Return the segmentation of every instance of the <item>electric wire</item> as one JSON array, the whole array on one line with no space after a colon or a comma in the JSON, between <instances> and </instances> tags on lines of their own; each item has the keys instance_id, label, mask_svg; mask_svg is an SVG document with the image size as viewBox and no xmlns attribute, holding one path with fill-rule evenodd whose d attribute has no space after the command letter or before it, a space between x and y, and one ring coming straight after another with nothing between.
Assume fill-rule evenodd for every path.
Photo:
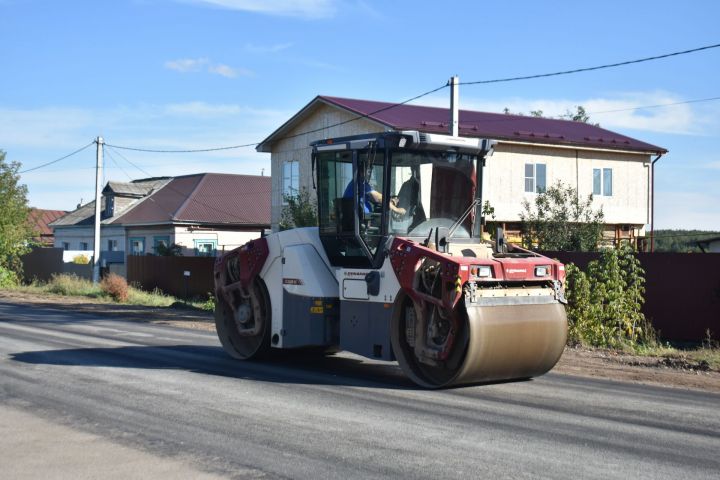
<instances>
[{"instance_id":1,"label":"electric wire","mask_svg":"<svg viewBox=\"0 0 720 480\"><path fill-rule=\"evenodd\" d=\"M291 135L283 136L282 139L290 139L309 134L314 133L353 122L363 118L369 118L377 114L403 105L431 94L448 87L447 83L441 86L413 97L401 102L391 104L371 112L364 114L358 114L354 117L350 119L319 128ZM109 146L118 149L152 153L197 153L217 151L252 147L259 145L263 142L252 143L232 146L208 148L204 149L168 150L150 149L107 144Z\"/></svg>"},{"instance_id":2,"label":"electric wire","mask_svg":"<svg viewBox=\"0 0 720 480\"><path fill-rule=\"evenodd\" d=\"M187 197L188 200L204 207L212 211L233 217L236 217L236 214L216 207L191 197ZM106 144L104 145L110 148L107 150L113 149L114 153L144 174L151 178L155 178L149 173L128 159L113 147ZM167 183L161 188L166 188L173 192L183 196L187 195L187 192L183 192L177 189L172 187L171 182L176 177L171 177ZM174 215L166 212L170 220L175 220ZM152 201L157 204L150 194L148 198Z\"/></svg>"},{"instance_id":3,"label":"electric wire","mask_svg":"<svg viewBox=\"0 0 720 480\"><path fill-rule=\"evenodd\" d=\"M594 115L619 112L645 109L656 108L679 105L686 104L697 103L720 100L720 96L718 97L713 97L701 99L697 99L670 103L641 106L624 108L611 110L588 112L586 113Z\"/></svg>"},{"instance_id":4,"label":"electric wire","mask_svg":"<svg viewBox=\"0 0 720 480\"><path fill-rule=\"evenodd\" d=\"M701 47L659 55L632 60L590 67L547 73L503 78L474 81L459 82L458 85L474 85L499 83L524 80L542 78L565 75L611 68L647 62L666 58L688 54L720 47L720 43Z\"/></svg>"},{"instance_id":5,"label":"electric wire","mask_svg":"<svg viewBox=\"0 0 720 480\"><path fill-rule=\"evenodd\" d=\"M64 156L52 161L27 169L17 172L20 174L31 172L59 162L68 158L74 155L83 151L88 148L97 142L94 140L83 147L82 147Z\"/></svg>"}]
</instances>

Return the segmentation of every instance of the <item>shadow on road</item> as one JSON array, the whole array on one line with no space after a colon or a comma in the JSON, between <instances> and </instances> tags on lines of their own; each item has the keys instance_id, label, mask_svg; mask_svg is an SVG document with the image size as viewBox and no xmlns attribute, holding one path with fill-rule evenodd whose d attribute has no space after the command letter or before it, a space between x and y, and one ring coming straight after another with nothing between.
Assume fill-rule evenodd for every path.
<instances>
[{"instance_id":1,"label":"shadow on road","mask_svg":"<svg viewBox=\"0 0 720 480\"><path fill-rule=\"evenodd\" d=\"M362 360L321 354L316 352L286 351L276 352L271 359L262 361L236 361L228 357L219 346L172 345L168 346L129 346L109 348L84 348L23 352L9 355L13 360L27 364L152 369L173 369L224 377L276 383L360 386L393 389L413 389L417 388L402 372L396 364L367 363Z\"/></svg>"}]
</instances>

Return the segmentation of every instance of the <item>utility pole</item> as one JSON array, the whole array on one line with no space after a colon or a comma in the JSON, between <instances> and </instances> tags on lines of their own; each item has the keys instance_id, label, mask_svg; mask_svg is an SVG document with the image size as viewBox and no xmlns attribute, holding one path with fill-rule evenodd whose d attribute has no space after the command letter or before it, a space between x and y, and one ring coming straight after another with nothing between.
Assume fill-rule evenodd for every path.
<instances>
[{"instance_id":1,"label":"utility pole","mask_svg":"<svg viewBox=\"0 0 720 480\"><path fill-rule=\"evenodd\" d=\"M449 133L455 137L459 136L459 76L454 76L449 79L450 93L450 124Z\"/></svg>"},{"instance_id":2,"label":"utility pole","mask_svg":"<svg viewBox=\"0 0 720 480\"><path fill-rule=\"evenodd\" d=\"M101 198L103 158L103 147L104 141L102 137L98 136L96 140L97 147L96 160L96 182L95 205L94 241L93 266L93 283L97 284L100 280L100 246L101 208Z\"/></svg>"}]
</instances>

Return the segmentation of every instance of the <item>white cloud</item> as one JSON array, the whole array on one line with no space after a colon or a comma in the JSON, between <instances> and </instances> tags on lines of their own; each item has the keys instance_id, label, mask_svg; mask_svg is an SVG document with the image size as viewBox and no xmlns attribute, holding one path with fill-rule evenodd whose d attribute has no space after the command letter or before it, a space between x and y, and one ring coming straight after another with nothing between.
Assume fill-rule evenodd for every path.
<instances>
[{"instance_id":1,"label":"white cloud","mask_svg":"<svg viewBox=\"0 0 720 480\"><path fill-rule=\"evenodd\" d=\"M197 72L204 68L210 61L206 58L200 58L196 59L181 59L169 61L165 62L164 66L169 69L184 73L189 72Z\"/></svg>"},{"instance_id":2,"label":"white cloud","mask_svg":"<svg viewBox=\"0 0 720 480\"><path fill-rule=\"evenodd\" d=\"M689 100L676 94L662 91L642 92L621 92L604 97L569 99L526 98L516 97L489 100L463 96L461 90L460 101L463 109L502 113L505 107L512 112L529 114L530 111L542 110L545 116L556 117L576 108L579 104L585 108L592 121L600 124L602 128L691 135L704 135L717 131L720 114L720 102L701 104L684 104L666 105ZM449 103L448 95L423 98L413 103L447 107ZM649 108L637 109L637 107L656 106Z\"/></svg>"},{"instance_id":3,"label":"white cloud","mask_svg":"<svg viewBox=\"0 0 720 480\"><path fill-rule=\"evenodd\" d=\"M208 58L199 58L195 59L181 59L164 62L165 68L183 73L188 73L206 71L209 73L219 75L228 78L234 78L238 76L251 76L255 74L250 70L242 68L236 68L223 64L212 63Z\"/></svg>"},{"instance_id":4,"label":"white cloud","mask_svg":"<svg viewBox=\"0 0 720 480\"><path fill-rule=\"evenodd\" d=\"M280 16L286 16L316 19L333 17L337 13L336 0L184 0L199 4L207 4L222 8L264 14Z\"/></svg>"},{"instance_id":5,"label":"white cloud","mask_svg":"<svg viewBox=\"0 0 720 480\"><path fill-rule=\"evenodd\" d=\"M288 43L275 44L271 45L257 45L249 43L244 46L245 51L255 54L268 54L277 53L281 51L285 50L293 46L293 43L288 42Z\"/></svg>"}]
</instances>

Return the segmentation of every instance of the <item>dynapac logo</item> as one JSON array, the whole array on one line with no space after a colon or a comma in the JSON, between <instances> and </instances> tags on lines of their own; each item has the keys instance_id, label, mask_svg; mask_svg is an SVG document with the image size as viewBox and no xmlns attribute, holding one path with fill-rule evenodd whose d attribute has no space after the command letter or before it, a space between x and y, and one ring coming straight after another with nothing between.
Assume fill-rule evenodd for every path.
<instances>
[{"instance_id":1,"label":"dynapac logo","mask_svg":"<svg viewBox=\"0 0 720 480\"><path fill-rule=\"evenodd\" d=\"M349 277L362 277L364 278L367 274L367 272L359 272L345 271L344 274L344 276Z\"/></svg>"},{"instance_id":2,"label":"dynapac logo","mask_svg":"<svg viewBox=\"0 0 720 480\"><path fill-rule=\"evenodd\" d=\"M510 274L519 273L527 273L527 270L525 269L520 269L510 268L506 270L506 273Z\"/></svg>"}]
</instances>

